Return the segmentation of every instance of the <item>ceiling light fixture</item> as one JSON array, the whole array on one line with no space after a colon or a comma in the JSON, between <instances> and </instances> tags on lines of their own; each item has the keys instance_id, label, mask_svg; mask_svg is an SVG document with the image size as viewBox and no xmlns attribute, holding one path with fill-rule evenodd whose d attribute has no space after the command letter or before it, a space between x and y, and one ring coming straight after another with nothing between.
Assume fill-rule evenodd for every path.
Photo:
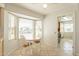
<instances>
[{"instance_id":1,"label":"ceiling light fixture","mask_svg":"<svg viewBox=\"0 0 79 59\"><path fill-rule=\"evenodd\" d=\"M43 7L46 8L47 8L47 4L43 4Z\"/></svg>"}]
</instances>

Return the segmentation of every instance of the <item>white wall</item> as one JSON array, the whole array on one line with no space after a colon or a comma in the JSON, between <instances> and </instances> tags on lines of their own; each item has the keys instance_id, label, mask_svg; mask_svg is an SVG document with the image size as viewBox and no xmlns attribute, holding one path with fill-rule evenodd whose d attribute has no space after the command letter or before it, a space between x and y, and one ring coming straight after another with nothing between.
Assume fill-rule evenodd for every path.
<instances>
[{"instance_id":1,"label":"white wall","mask_svg":"<svg viewBox=\"0 0 79 59\"><path fill-rule=\"evenodd\" d=\"M51 46L49 48L53 49L51 47L55 47L57 46L57 33L56 35L57 31L57 24L58 26L57 21L57 17L59 16L68 15L72 15L73 17L73 9L69 8L71 9L65 9L54 12L53 12L45 17L44 22L44 39L43 39L45 44L49 46Z\"/></svg>"},{"instance_id":2,"label":"white wall","mask_svg":"<svg viewBox=\"0 0 79 59\"><path fill-rule=\"evenodd\" d=\"M3 55L3 46L4 48L3 44L4 34L4 8L0 7L0 55Z\"/></svg>"},{"instance_id":3,"label":"white wall","mask_svg":"<svg viewBox=\"0 0 79 59\"><path fill-rule=\"evenodd\" d=\"M78 55L79 57L79 4L77 4L75 8L75 40L76 38L75 43L75 55Z\"/></svg>"},{"instance_id":4,"label":"white wall","mask_svg":"<svg viewBox=\"0 0 79 59\"><path fill-rule=\"evenodd\" d=\"M56 26L57 24L56 16L51 15L47 15L44 20L44 39L43 37L44 41L43 39L45 46L50 46L49 49L53 49L51 48L56 47L56 44L57 40L55 36L56 33L54 32L57 32L56 28L58 27Z\"/></svg>"}]
</instances>

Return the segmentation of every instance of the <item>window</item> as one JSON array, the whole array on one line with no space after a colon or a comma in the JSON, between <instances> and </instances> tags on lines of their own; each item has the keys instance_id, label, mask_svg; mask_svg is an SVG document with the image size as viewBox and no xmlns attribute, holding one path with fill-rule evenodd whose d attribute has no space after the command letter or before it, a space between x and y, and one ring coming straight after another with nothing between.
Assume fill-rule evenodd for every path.
<instances>
[{"instance_id":1,"label":"window","mask_svg":"<svg viewBox=\"0 0 79 59\"><path fill-rule=\"evenodd\" d=\"M19 39L22 39L23 38L27 40L33 40L33 21L32 20L24 19L20 18L19 21Z\"/></svg>"},{"instance_id":2,"label":"window","mask_svg":"<svg viewBox=\"0 0 79 59\"><path fill-rule=\"evenodd\" d=\"M41 21L30 20L28 19L19 18L19 39L23 39L22 38L27 40L40 39L41 39L42 35L42 25Z\"/></svg>"},{"instance_id":3,"label":"window","mask_svg":"<svg viewBox=\"0 0 79 59\"><path fill-rule=\"evenodd\" d=\"M42 22L40 21L36 21L35 31L36 29L35 34L35 39L41 39L42 35Z\"/></svg>"},{"instance_id":4,"label":"window","mask_svg":"<svg viewBox=\"0 0 79 59\"><path fill-rule=\"evenodd\" d=\"M8 31L9 33L8 34L9 40L15 39L15 19L14 15L10 14L8 14L8 23L9 21L8 26Z\"/></svg>"},{"instance_id":5,"label":"window","mask_svg":"<svg viewBox=\"0 0 79 59\"><path fill-rule=\"evenodd\" d=\"M60 28L61 26L61 32L73 32L73 21L71 16L63 16L65 17L61 17L61 23Z\"/></svg>"},{"instance_id":6,"label":"window","mask_svg":"<svg viewBox=\"0 0 79 59\"><path fill-rule=\"evenodd\" d=\"M8 33L9 31L8 36L9 40L16 39L23 39L30 40L41 39L42 37L42 21L40 20L34 20L26 18L19 17L14 15L10 13L8 13L8 23L9 21L8 26Z\"/></svg>"},{"instance_id":7,"label":"window","mask_svg":"<svg viewBox=\"0 0 79 59\"><path fill-rule=\"evenodd\" d=\"M73 24L71 23L65 23L64 26L64 31L67 32L73 32Z\"/></svg>"}]
</instances>

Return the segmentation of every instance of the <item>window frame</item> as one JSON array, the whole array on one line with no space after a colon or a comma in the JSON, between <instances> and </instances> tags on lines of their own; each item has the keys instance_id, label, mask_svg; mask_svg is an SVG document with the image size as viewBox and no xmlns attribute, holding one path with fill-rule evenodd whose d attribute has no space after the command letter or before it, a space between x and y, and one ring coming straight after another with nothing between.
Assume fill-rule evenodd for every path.
<instances>
[{"instance_id":1,"label":"window frame","mask_svg":"<svg viewBox=\"0 0 79 59\"><path fill-rule=\"evenodd\" d=\"M14 16L14 36L15 38L13 39L9 39L9 34L10 36L9 31L9 22L8 25L8 39L11 40L15 40L16 38L16 22L15 19L16 21L16 16L15 15L8 12L8 14L9 14L13 16ZM8 23L9 21L9 15L8 16Z\"/></svg>"}]
</instances>

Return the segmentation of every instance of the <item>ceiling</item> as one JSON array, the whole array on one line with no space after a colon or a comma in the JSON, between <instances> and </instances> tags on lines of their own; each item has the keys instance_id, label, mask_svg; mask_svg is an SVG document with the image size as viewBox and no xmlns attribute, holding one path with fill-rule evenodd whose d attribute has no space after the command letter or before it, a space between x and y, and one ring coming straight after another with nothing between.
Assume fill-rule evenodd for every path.
<instances>
[{"instance_id":1,"label":"ceiling","mask_svg":"<svg viewBox=\"0 0 79 59\"><path fill-rule=\"evenodd\" d=\"M63 9L72 8L74 4L72 3L47 3L47 8L43 8L43 4L45 3L18 3L17 5L21 6L25 8L27 8L38 13L45 15L50 13L53 12Z\"/></svg>"}]
</instances>

